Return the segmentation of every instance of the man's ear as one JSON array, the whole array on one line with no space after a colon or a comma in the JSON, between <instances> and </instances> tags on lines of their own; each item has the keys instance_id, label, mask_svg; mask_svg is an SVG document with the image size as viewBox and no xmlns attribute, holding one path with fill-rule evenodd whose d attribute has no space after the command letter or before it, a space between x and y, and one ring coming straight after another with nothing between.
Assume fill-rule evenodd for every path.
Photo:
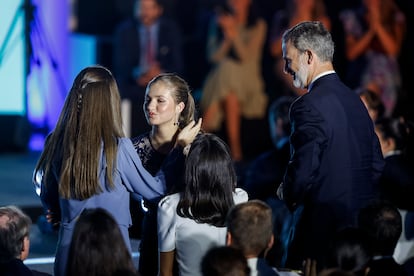
<instances>
[{"instance_id":1,"label":"man's ear","mask_svg":"<svg viewBox=\"0 0 414 276\"><path fill-rule=\"evenodd\" d=\"M267 248L269 249L273 246L274 242L274 236L272 233L270 240L269 240Z\"/></svg>"},{"instance_id":2,"label":"man's ear","mask_svg":"<svg viewBox=\"0 0 414 276\"><path fill-rule=\"evenodd\" d=\"M307 63L310 64L311 64L311 61L312 63L314 56L313 58L313 53L311 51L307 50L306 53L307 51L307 58L308 56Z\"/></svg>"},{"instance_id":3,"label":"man's ear","mask_svg":"<svg viewBox=\"0 0 414 276\"><path fill-rule=\"evenodd\" d=\"M229 232L227 232L226 237L226 245L229 246L232 244L232 240L231 233Z\"/></svg>"},{"instance_id":4,"label":"man's ear","mask_svg":"<svg viewBox=\"0 0 414 276\"><path fill-rule=\"evenodd\" d=\"M29 255L30 245L30 241L28 236L25 236L22 243L22 247L20 255L20 259L23 260L27 259L28 255Z\"/></svg>"}]
</instances>

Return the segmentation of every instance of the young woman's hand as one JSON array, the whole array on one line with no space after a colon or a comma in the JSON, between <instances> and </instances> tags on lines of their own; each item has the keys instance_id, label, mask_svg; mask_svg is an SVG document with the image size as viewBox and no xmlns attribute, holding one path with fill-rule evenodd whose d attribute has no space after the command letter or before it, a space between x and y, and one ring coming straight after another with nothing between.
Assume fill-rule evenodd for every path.
<instances>
[{"instance_id":1,"label":"young woman's hand","mask_svg":"<svg viewBox=\"0 0 414 276\"><path fill-rule=\"evenodd\" d=\"M201 127L202 119L200 118L197 123L195 121L191 121L188 125L183 128L178 135L176 141L176 145L179 145L183 147L183 148L192 143L195 138L200 131Z\"/></svg>"}]
</instances>

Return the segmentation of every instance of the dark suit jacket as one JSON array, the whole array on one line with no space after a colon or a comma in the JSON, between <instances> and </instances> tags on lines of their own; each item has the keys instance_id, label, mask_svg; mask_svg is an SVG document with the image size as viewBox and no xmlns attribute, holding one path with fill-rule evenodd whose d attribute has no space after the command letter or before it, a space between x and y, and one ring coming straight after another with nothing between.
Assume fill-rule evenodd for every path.
<instances>
[{"instance_id":1,"label":"dark suit jacket","mask_svg":"<svg viewBox=\"0 0 414 276\"><path fill-rule=\"evenodd\" d=\"M313 83L310 91L296 100L291 106L290 115L292 130L290 140L292 154L285 174L283 190L284 199L291 208L296 204L304 206L302 226L305 242L309 244L308 249L312 251L320 250L322 253L332 234L338 229L345 226L355 225L357 213L362 206L378 195L378 187L377 182L382 170L384 163L378 139L374 131L374 127L366 109L357 94L344 85L336 74L328 74L318 79Z\"/></svg>"},{"instance_id":2,"label":"dark suit jacket","mask_svg":"<svg viewBox=\"0 0 414 276\"><path fill-rule=\"evenodd\" d=\"M20 259L14 259L9 262L5 263L0 263L0 275L5 276L45 276L49 275L50 276L50 274L34 270L30 270Z\"/></svg>"},{"instance_id":3,"label":"dark suit jacket","mask_svg":"<svg viewBox=\"0 0 414 276\"><path fill-rule=\"evenodd\" d=\"M119 86L122 97L125 98L136 99L137 91L138 87L133 76L134 69L140 64L140 41L139 32L140 22L131 19L120 24L115 33L114 45L113 70ZM156 53L156 59L160 64L162 70L168 72L173 72L180 75L183 74L183 63L182 42L181 33L177 25L174 21L166 18L159 18L158 47ZM145 89L145 86L139 89Z\"/></svg>"}]
</instances>

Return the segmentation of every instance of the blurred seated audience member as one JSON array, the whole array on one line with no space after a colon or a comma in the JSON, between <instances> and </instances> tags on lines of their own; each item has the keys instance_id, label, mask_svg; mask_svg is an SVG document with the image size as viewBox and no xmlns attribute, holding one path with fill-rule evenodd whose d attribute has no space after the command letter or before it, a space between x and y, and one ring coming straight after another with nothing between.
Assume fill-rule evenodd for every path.
<instances>
[{"instance_id":1,"label":"blurred seated audience member","mask_svg":"<svg viewBox=\"0 0 414 276\"><path fill-rule=\"evenodd\" d=\"M49 274L29 269L23 262L29 256L30 243L29 234L31 223L31 219L22 210L15 206L11 205L8 206L0 207L0 275L5 276L9 276L50 275Z\"/></svg>"},{"instance_id":2,"label":"blurred seated audience member","mask_svg":"<svg viewBox=\"0 0 414 276\"><path fill-rule=\"evenodd\" d=\"M183 74L184 67L181 32L176 22L169 18L163 16L163 6L161 0L135 0L135 4L133 18L128 19L117 26L114 37L113 65L114 65L113 71L118 83L122 99L124 127L127 137L134 137L150 130L144 115L143 108L145 97L145 90L148 83L154 77L163 72L173 72L180 75Z\"/></svg>"},{"instance_id":3,"label":"blurred seated audience member","mask_svg":"<svg viewBox=\"0 0 414 276\"><path fill-rule=\"evenodd\" d=\"M282 57L282 36L285 30L303 21L321 21L327 30L331 30L331 20L327 14L325 5L323 0L285 0L285 9L280 9L274 14L270 28L269 43L271 56L275 59L275 76L277 80L276 87L281 91L275 91L278 96L287 95L301 95L305 93L306 89L297 88L293 86L290 75L284 73L284 61Z\"/></svg>"},{"instance_id":4,"label":"blurred seated audience member","mask_svg":"<svg viewBox=\"0 0 414 276\"><path fill-rule=\"evenodd\" d=\"M204 256L201 263L201 271L203 276L250 276L250 269L248 265L245 257L241 251L235 248L227 246L212 247Z\"/></svg>"},{"instance_id":5,"label":"blurred seated audience member","mask_svg":"<svg viewBox=\"0 0 414 276\"><path fill-rule=\"evenodd\" d=\"M388 200L398 208L402 218L403 230L394 252L393 256L398 263L403 264L409 259L414 257L414 237L410 238L408 232L410 221L410 217L414 212L414 203L412 199L414 192L414 172L412 169L412 163L413 157L410 148L412 145L414 129L413 124L400 118L385 118L376 122L376 130L384 157L386 163L380 181L380 193L381 198Z\"/></svg>"},{"instance_id":6,"label":"blurred seated audience member","mask_svg":"<svg viewBox=\"0 0 414 276\"><path fill-rule=\"evenodd\" d=\"M365 87L373 91L378 94L384 103L386 116L391 116L398 99L398 94L401 87L401 77L399 69L398 58L402 45L406 30L406 21L404 13L401 11L394 0L363 0L360 7L355 10L345 10L341 12L340 16L345 34L345 47L348 64L347 72L344 80L346 84L355 89L357 87Z\"/></svg>"},{"instance_id":7,"label":"blurred seated audience member","mask_svg":"<svg viewBox=\"0 0 414 276\"><path fill-rule=\"evenodd\" d=\"M393 254L398 241L402 232L402 221L401 216L398 210L394 205L387 201L381 200L375 200L370 203L361 209L358 215L358 226L368 234L372 247L373 258L369 266L370 268L368 276L387 275L398 275L400 276L407 275L403 267L394 260Z\"/></svg>"},{"instance_id":8,"label":"blurred seated audience member","mask_svg":"<svg viewBox=\"0 0 414 276\"><path fill-rule=\"evenodd\" d=\"M292 272L282 272L277 270L277 268L270 266L265 259L267 253L273 245L274 239L272 221L272 211L269 205L260 200L250 200L246 202L238 204L231 208L227 217L227 245L241 250L246 258L251 271L251 275L296 275Z\"/></svg>"},{"instance_id":9,"label":"blurred seated audience member","mask_svg":"<svg viewBox=\"0 0 414 276\"><path fill-rule=\"evenodd\" d=\"M224 0L222 5L217 8L217 14L212 18L207 37L207 53L209 62L214 65L204 81L200 103L201 110L203 114L203 129L208 132L217 132L221 130L222 122L225 121L225 130L227 139L234 161L243 161L243 157L241 130L241 117L248 119L261 119L265 116L268 100L265 90L265 85L262 73L262 61L263 49L266 38L267 23L258 12L257 1L251 0Z\"/></svg>"},{"instance_id":10,"label":"blurred seated audience member","mask_svg":"<svg viewBox=\"0 0 414 276\"><path fill-rule=\"evenodd\" d=\"M367 276L369 269L369 265L372 258L372 246L368 235L363 229L349 227L338 231L332 242L328 256L327 264L327 268L337 268L342 271L352 273L357 276Z\"/></svg>"},{"instance_id":11,"label":"blurred seated audience member","mask_svg":"<svg viewBox=\"0 0 414 276\"><path fill-rule=\"evenodd\" d=\"M290 149L289 138L291 130L291 127L289 119L289 109L295 97L283 96L274 101L269 108L268 117L268 121L271 138L274 148L260 155L255 159L251 161L245 173L243 180L240 184L249 195L249 199L259 199L264 201L269 197L274 196L279 184L283 181L283 177L290 157Z\"/></svg>"},{"instance_id":12,"label":"blurred seated audience member","mask_svg":"<svg viewBox=\"0 0 414 276\"><path fill-rule=\"evenodd\" d=\"M362 101L366 107L370 116L374 122L384 117L385 108L379 95L371 90L364 88L356 91L359 94Z\"/></svg>"},{"instance_id":13,"label":"blurred seated audience member","mask_svg":"<svg viewBox=\"0 0 414 276\"><path fill-rule=\"evenodd\" d=\"M410 156L410 149L413 138L414 130L413 124L401 118L384 118L375 122L375 130L380 142L381 148L385 161L385 165L380 180L380 197L387 200L391 201L397 208L401 209L414 211L414 202L411 197L414 193L414 173L412 165L413 158Z\"/></svg>"},{"instance_id":14,"label":"blurred seated audience member","mask_svg":"<svg viewBox=\"0 0 414 276\"><path fill-rule=\"evenodd\" d=\"M97 275L104 276L121 275L138 275L132 261L132 257L130 252L126 245L123 237L117 223L111 214L103 208L84 209L76 222L69 251L67 270L67 276L76 276Z\"/></svg>"},{"instance_id":15,"label":"blurred seated audience member","mask_svg":"<svg viewBox=\"0 0 414 276\"><path fill-rule=\"evenodd\" d=\"M272 265L279 268L284 267L284 261L288 244L290 225L292 222L292 217L291 213L283 201L278 198L275 193L283 179L290 156L290 151L289 136L291 131L291 127L289 119L289 108L296 97L286 96L282 96L274 101L269 108L268 121L271 138L274 148L260 155L250 163L246 170L245 175L240 184L243 189L249 194L249 199L259 199L265 201L272 208L273 224L275 237L275 241L271 249L266 256L267 261Z\"/></svg>"}]
</instances>

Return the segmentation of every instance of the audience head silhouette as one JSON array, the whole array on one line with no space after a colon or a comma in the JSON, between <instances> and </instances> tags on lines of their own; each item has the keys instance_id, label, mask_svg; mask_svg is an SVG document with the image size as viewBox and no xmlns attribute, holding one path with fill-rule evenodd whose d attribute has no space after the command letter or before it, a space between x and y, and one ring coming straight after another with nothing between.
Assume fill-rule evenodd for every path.
<instances>
[{"instance_id":1,"label":"audience head silhouette","mask_svg":"<svg viewBox=\"0 0 414 276\"><path fill-rule=\"evenodd\" d=\"M246 259L241 251L235 248L226 246L222 246L218 247L214 247L209 250L203 258L201 264L201 271L203 276L209 276L213 275L218 276L246 276L250 275L250 269L247 263Z\"/></svg>"},{"instance_id":2,"label":"audience head silhouette","mask_svg":"<svg viewBox=\"0 0 414 276\"><path fill-rule=\"evenodd\" d=\"M126 246L125 242L116 221L110 213L104 209L100 208L86 209L81 213L75 226L69 251L67 270L67 275L114 275L118 273L127 271L131 274L135 273L135 269L132 260L131 254Z\"/></svg>"},{"instance_id":3,"label":"audience head silhouette","mask_svg":"<svg viewBox=\"0 0 414 276\"><path fill-rule=\"evenodd\" d=\"M397 243L400 237L402 230L402 219L398 210L394 205L387 201L381 200L376 200L360 210L358 217L358 223L359 227L367 232L372 241L374 256L392 256Z\"/></svg>"},{"instance_id":4,"label":"audience head silhouette","mask_svg":"<svg viewBox=\"0 0 414 276\"><path fill-rule=\"evenodd\" d=\"M271 247L273 242L272 210L266 203L260 200L252 200L235 205L230 211L227 218L227 227L228 229L227 244L233 247L241 249L246 258L250 258L263 257Z\"/></svg>"}]
</instances>

